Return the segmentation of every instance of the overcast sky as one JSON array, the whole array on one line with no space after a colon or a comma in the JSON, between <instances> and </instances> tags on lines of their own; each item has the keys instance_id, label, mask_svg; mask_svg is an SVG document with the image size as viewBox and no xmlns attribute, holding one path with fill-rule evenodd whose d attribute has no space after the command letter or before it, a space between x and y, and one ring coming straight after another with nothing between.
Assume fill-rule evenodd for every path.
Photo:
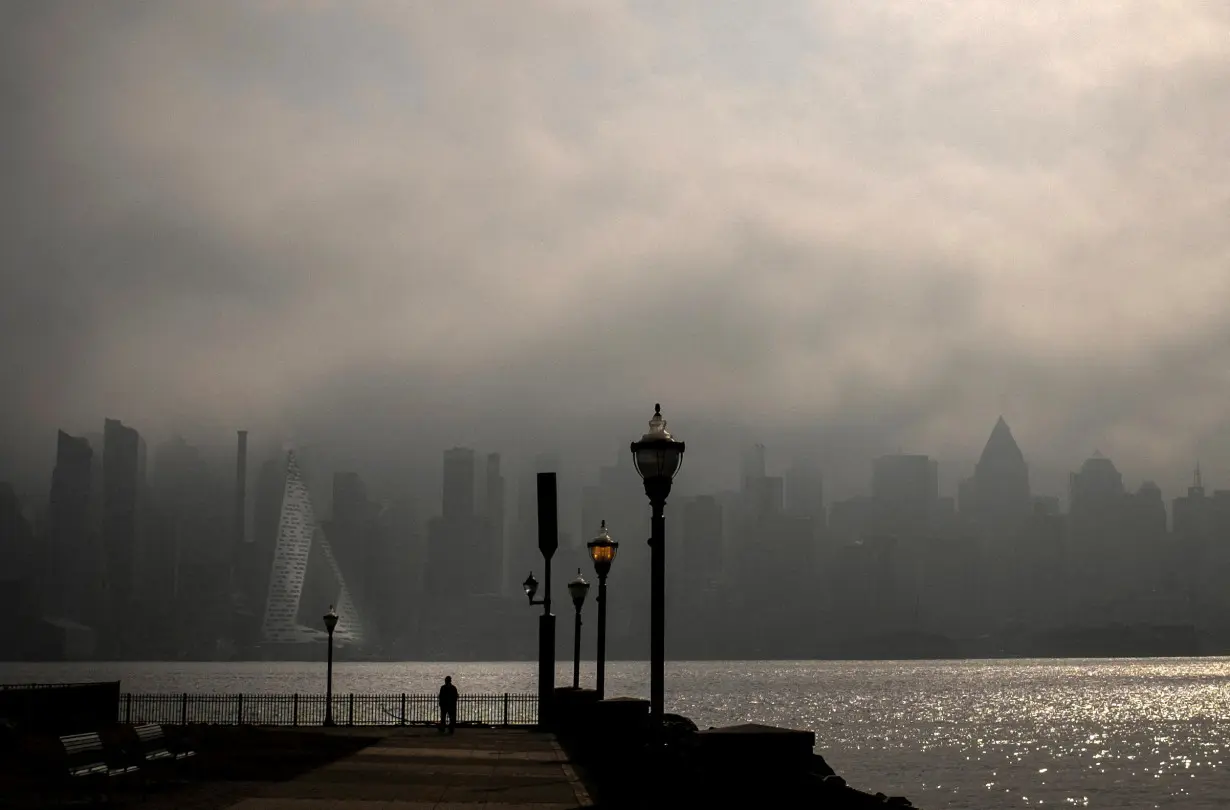
<instances>
[{"instance_id":1,"label":"overcast sky","mask_svg":"<svg viewBox=\"0 0 1230 810\"><path fill-rule=\"evenodd\" d=\"M154 436L180 425L277 430L323 441L353 441L354 453L467 442L498 450L561 443L604 452L642 429L656 399L695 450L729 436L776 441L785 462L792 437L861 459L888 449L932 453L966 475L998 414L1007 417L1034 468L1054 489L1095 447L1116 460L1132 487L1148 474L1174 495L1198 455L1215 485L1230 484L1230 4L1136 0L727 2L80 2L34 0L0 5L0 263L0 348L4 385L0 474L49 451L58 425L81 432L113 415Z\"/></svg>"}]
</instances>

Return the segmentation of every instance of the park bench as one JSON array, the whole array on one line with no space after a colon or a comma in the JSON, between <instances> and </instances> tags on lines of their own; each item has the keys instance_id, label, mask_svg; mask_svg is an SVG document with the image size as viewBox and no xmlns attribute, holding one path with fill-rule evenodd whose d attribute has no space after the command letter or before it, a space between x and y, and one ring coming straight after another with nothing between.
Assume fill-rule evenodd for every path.
<instances>
[{"instance_id":1,"label":"park bench","mask_svg":"<svg viewBox=\"0 0 1230 810\"><path fill-rule=\"evenodd\" d=\"M151 724L136 725L132 730L136 740L136 751L139 759L145 763L152 764L167 764L187 760L195 756L196 752L191 749L172 747L163 729L159 724Z\"/></svg>"},{"instance_id":2,"label":"park bench","mask_svg":"<svg viewBox=\"0 0 1230 810\"><path fill-rule=\"evenodd\" d=\"M61 736L60 741L65 757L66 772L69 786L88 786L92 788L101 785L109 785L114 780L139 777L140 773L139 766L114 761L103 744L101 737L95 732Z\"/></svg>"}]
</instances>

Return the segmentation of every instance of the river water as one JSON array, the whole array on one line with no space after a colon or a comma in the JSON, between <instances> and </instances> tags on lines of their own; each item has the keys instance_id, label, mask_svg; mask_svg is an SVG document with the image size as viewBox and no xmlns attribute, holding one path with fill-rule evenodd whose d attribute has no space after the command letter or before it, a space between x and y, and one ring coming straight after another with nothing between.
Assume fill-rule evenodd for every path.
<instances>
[{"instance_id":1,"label":"river water","mask_svg":"<svg viewBox=\"0 0 1230 810\"><path fill-rule=\"evenodd\" d=\"M667 709L694 719L701 728L749 721L816 731L818 750L853 787L907 796L924 808L1094 807L1099 808L1230 808L1230 658L1179 658L1173 659L948 661L940 662L671 662L667 668ZM0 682L121 680L123 692L323 692L323 663L142 663L110 662L87 664L0 664ZM432 692L447 674L465 693L533 692L536 681L535 663L341 663L335 664L335 692ZM647 695L648 665L643 662L608 663L608 695ZM583 662L581 685L592 685L593 662ZM571 665L560 668L559 684L571 683Z\"/></svg>"}]
</instances>

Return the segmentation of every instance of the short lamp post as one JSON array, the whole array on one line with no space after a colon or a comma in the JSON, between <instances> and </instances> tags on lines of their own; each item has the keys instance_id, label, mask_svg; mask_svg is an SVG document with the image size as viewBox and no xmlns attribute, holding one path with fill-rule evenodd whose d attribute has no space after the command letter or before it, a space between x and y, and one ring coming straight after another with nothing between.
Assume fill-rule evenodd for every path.
<instances>
[{"instance_id":1,"label":"short lamp post","mask_svg":"<svg viewBox=\"0 0 1230 810\"><path fill-rule=\"evenodd\" d=\"M604 699L605 675L607 591L606 579L617 553L619 544L611 539L603 519L599 534L586 545L588 549L599 581L597 597L598 609L598 621L596 647L596 691L598 700Z\"/></svg>"},{"instance_id":2,"label":"short lamp post","mask_svg":"<svg viewBox=\"0 0 1230 810\"><path fill-rule=\"evenodd\" d=\"M332 675L333 653L333 636L339 617L332 604L328 612L322 617L328 634L328 648L325 716L323 726L334 726L332 707Z\"/></svg>"},{"instance_id":3,"label":"short lamp post","mask_svg":"<svg viewBox=\"0 0 1230 810\"><path fill-rule=\"evenodd\" d=\"M574 629L573 689L579 688L580 651L582 619L581 618L583 605L591 584L584 579L578 567L577 577L566 585L574 605L575 614Z\"/></svg>"},{"instance_id":4,"label":"short lamp post","mask_svg":"<svg viewBox=\"0 0 1230 810\"><path fill-rule=\"evenodd\" d=\"M652 506L651 536L649 542L651 549L651 631L650 706L651 722L656 728L661 726L664 714L665 624L665 540L664 507L671 490L673 479L681 467L685 446L684 442L675 440L666 429L666 423L657 404L647 432L640 440L632 443L631 448L637 470L643 480L645 492Z\"/></svg>"}]
</instances>

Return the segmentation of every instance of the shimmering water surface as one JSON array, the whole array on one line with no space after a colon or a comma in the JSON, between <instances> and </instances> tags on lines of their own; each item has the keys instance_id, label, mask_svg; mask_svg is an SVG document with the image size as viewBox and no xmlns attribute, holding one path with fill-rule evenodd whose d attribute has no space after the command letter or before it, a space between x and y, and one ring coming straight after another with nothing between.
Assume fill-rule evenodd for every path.
<instances>
[{"instance_id":1,"label":"shimmering water surface","mask_svg":"<svg viewBox=\"0 0 1230 810\"><path fill-rule=\"evenodd\" d=\"M923 807L971 808L1066 807L1129 808L1230 808L1230 771L1225 762L1230 741L1230 658L1192 659L1042 660L934 662L713 662L668 664L667 709L691 717L702 727L752 721L816 731L819 751L855 787L907 796ZM203 663L0 664L0 682L121 679L124 691L323 692L322 663ZM335 663L336 692L409 692L433 690L450 673L464 692L534 691L536 679L534 663ZM647 663L619 662L608 664L608 694L647 694ZM582 684L592 684L592 663L583 666ZM560 669L559 683L571 682L571 665Z\"/></svg>"}]
</instances>

